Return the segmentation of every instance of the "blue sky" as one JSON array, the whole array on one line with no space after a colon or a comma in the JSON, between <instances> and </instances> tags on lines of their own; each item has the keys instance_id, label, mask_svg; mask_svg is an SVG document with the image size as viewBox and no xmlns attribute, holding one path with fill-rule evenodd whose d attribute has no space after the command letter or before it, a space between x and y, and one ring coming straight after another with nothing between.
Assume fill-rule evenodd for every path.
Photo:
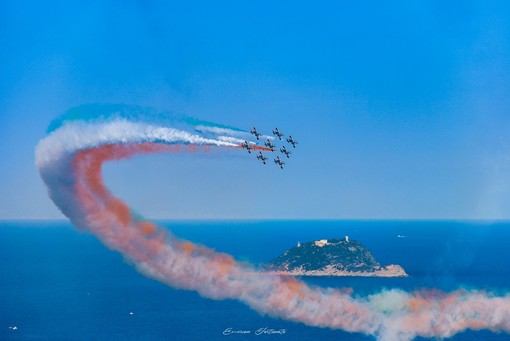
<instances>
[{"instance_id":1,"label":"blue sky","mask_svg":"<svg viewBox=\"0 0 510 341\"><path fill-rule=\"evenodd\" d=\"M298 219L508 219L510 215L510 20L510 4L505 1L470 2L414 1L383 3L376 1L280 1L213 1L209 2L67 1L46 3L34 1L1 1L0 12L0 218L62 218L48 197L34 165L34 149L50 121L71 107L86 103L123 103L155 107L245 129L255 126L266 132L277 126L302 142L286 168L264 167L242 153L143 156L105 166L105 180L112 191L146 216L155 218Z\"/></svg>"}]
</instances>

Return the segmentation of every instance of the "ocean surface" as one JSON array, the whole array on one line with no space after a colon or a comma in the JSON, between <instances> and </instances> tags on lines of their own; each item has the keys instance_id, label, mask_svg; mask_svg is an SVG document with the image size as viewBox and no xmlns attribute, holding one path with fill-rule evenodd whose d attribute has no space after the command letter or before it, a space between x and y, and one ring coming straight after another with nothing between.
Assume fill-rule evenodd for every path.
<instances>
[{"instance_id":1,"label":"ocean surface","mask_svg":"<svg viewBox=\"0 0 510 341\"><path fill-rule=\"evenodd\" d=\"M286 340L375 340L371 336L305 326L301 324L263 316L239 302L231 300L216 301L204 298L194 292L174 289L139 274L121 255L106 248L91 234L77 230L69 222L28 221L18 222L0 221L0 340L255 340L259 339ZM212 221L182 222L164 221L159 223L181 237L233 255L237 259L254 263L268 262L297 243L321 239L350 237L363 243L381 264L400 264L410 274L410 278L303 278L306 282L324 287L353 288L355 295L365 295L389 288L401 288L407 290L433 288L449 291L460 289L482 289L500 294L510 292L510 223L431 221ZM448 340L510 340L510 334L485 331L466 331ZM259 328L285 329L285 334L254 335ZM222 335L227 328L252 331L249 335Z\"/></svg>"}]
</instances>

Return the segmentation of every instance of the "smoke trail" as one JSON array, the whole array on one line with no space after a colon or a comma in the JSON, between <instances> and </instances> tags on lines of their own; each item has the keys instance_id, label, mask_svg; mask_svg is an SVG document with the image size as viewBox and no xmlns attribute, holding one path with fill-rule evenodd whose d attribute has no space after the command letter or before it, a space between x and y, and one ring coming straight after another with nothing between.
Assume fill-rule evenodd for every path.
<instances>
[{"instance_id":1,"label":"smoke trail","mask_svg":"<svg viewBox=\"0 0 510 341\"><path fill-rule=\"evenodd\" d=\"M93 233L108 247L118 251L134 262L140 272L174 287L197 291L203 296L216 299L238 299L261 313L318 327L326 327L371 335L381 340L410 340L417 336L432 337L448 337L468 329L510 332L510 296L496 296L490 293L475 291L458 291L449 294L436 291L405 292L400 290L388 290L365 297L354 297L350 293L329 288L311 287L296 279L259 273L249 264L237 262L230 256L184 240L132 213L128 206L110 193L103 184L101 169L104 162L126 158L138 153L187 152L216 148L240 148L240 143L250 135L238 129L182 117L177 117L143 108L123 106L105 106L95 105L75 108L49 126L48 136L41 140L36 150L36 164L47 187L50 197L63 213L79 228Z\"/></svg>"}]
</instances>

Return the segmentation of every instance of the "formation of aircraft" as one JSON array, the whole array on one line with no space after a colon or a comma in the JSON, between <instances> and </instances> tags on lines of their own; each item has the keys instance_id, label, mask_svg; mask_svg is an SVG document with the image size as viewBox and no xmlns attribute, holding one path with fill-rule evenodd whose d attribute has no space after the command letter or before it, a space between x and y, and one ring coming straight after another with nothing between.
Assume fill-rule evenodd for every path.
<instances>
[{"instance_id":1,"label":"formation of aircraft","mask_svg":"<svg viewBox=\"0 0 510 341\"><path fill-rule=\"evenodd\" d=\"M256 137L257 140L259 140L259 138L262 134L258 132L256 128L255 127L249 132L252 134Z\"/></svg>"},{"instance_id":2,"label":"formation of aircraft","mask_svg":"<svg viewBox=\"0 0 510 341\"><path fill-rule=\"evenodd\" d=\"M268 137L264 143L264 145L269 151L274 152L278 149L275 144L271 141L272 137ZM244 141L241 145L241 147L251 153L252 150L261 148L255 144ZM278 150L283 154L289 159L292 152L284 145ZM289 143L294 149L298 143L290 134L285 140L288 144ZM275 156L274 163L282 169L284 168L285 163L279 156ZM265 165L268 159L260 150L256 157L259 160ZM284 134L277 129L279 128L275 128L272 132L276 139L277 138L281 141ZM254 135L258 141L262 135L254 126L250 131L250 134Z\"/></svg>"}]
</instances>

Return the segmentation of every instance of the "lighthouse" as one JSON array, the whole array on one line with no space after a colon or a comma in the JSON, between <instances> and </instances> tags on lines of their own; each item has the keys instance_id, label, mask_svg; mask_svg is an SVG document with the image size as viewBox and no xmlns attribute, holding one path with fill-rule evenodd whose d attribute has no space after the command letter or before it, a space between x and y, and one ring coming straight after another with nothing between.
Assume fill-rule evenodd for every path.
<instances>
[{"instance_id":1,"label":"lighthouse","mask_svg":"<svg viewBox=\"0 0 510 341\"><path fill-rule=\"evenodd\" d=\"M349 238L346 234L345 239L345 241L348 243L349 242Z\"/></svg>"}]
</instances>

